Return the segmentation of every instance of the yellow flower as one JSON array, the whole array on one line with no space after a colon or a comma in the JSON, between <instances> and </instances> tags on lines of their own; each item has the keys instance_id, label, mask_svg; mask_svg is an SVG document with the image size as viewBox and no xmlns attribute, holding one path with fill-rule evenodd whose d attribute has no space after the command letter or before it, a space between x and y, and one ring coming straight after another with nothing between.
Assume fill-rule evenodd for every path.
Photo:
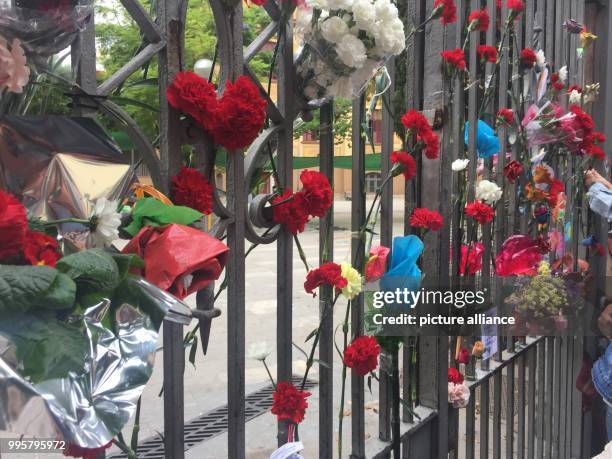
<instances>
[{"instance_id":1,"label":"yellow flower","mask_svg":"<svg viewBox=\"0 0 612 459\"><path fill-rule=\"evenodd\" d=\"M347 280L347 285L343 288L341 292L343 296L350 300L354 299L361 292L362 288L362 277L357 270L352 267L349 263L343 262L341 265L341 276Z\"/></svg>"},{"instance_id":2,"label":"yellow flower","mask_svg":"<svg viewBox=\"0 0 612 459\"><path fill-rule=\"evenodd\" d=\"M548 262L542 261L539 265L538 270L538 274L544 276L550 276L551 274L550 264Z\"/></svg>"},{"instance_id":3,"label":"yellow flower","mask_svg":"<svg viewBox=\"0 0 612 459\"><path fill-rule=\"evenodd\" d=\"M584 31L580 33L580 38L581 48L586 48L592 44L598 37L596 35L584 30Z\"/></svg>"},{"instance_id":4,"label":"yellow flower","mask_svg":"<svg viewBox=\"0 0 612 459\"><path fill-rule=\"evenodd\" d=\"M477 358L481 358L485 351L485 347L483 342L481 341L476 341L474 344L472 351L472 355Z\"/></svg>"}]
</instances>

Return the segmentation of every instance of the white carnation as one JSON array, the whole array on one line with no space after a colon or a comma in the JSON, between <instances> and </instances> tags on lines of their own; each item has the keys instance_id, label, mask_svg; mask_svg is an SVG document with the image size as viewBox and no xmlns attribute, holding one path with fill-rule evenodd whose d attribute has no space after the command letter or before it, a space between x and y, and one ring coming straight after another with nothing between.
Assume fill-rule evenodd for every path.
<instances>
[{"instance_id":1,"label":"white carnation","mask_svg":"<svg viewBox=\"0 0 612 459\"><path fill-rule=\"evenodd\" d=\"M328 96L336 98L353 98L353 85L350 77L339 77L341 78L336 78L328 89Z\"/></svg>"},{"instance_id":2,"label":"white carnation","mask_svg":"<svg viewBox=\"0 0 612 459\"><path fill-rule=\"evenodd\" d=\"M476 188L476 199L486 202L487 204L494 205L502 196L502 191L500 187L496 184L490 181L486 180L481 180Z\"/></svg>"},{"instance_id":3,"label":"white carnation","mask_svg":"<svg viewBox=\"0 0 612 459\"><path fill-rule=\"evenodd\" d=\"M374 7L370 0L356 0L353 5L352 9L355 22L358 29L368 32L374 32L376 29L376 12Z\"/></svg>"},{"instance_id":4,"label":"white carnation","mask_svg":"<svg viewBox=\"0 0 612 459\"><path fill-rule=\"evenodd\" d=\"M349 29L346 23L340 17L336 16L332 16L324 21L320 26L323 38L329 42L334 43L339 43L345 35L349 34Z\"/></svg>"},{"instance_id":5,"label":"white carnation","mask_svg":"<svg viewBox=\"0 0 612 459\"><path fill-rule=\"evenodd\" d=\"M537 51L536 56L536 60L538 67L542 69L545 67L546 63L546 57L544 51L540 49L540 50Z\"/></svg>"},{"instance_id":6,"label":"white carnation","mask_svg":"<svg viewBox=\"0 0 612 459\"><path fill-rule=\"evenodd\" d=\"M452 162L451 166L452 170L456 172L462 171L466 169L470 161L469 159L458 159Z\"/></svg>"},{"instance_id":7,"label":"white carnation","mask_svg":"<svg viewBox=\"0 0 612 459\"><path fill-rule=\"evenodd\" d=\"M389 0L378 0L375 5L376 20L385 23L390 23L398 18L398 11L396 6Z\"/></svg>"},{"instance_id":8,"label":"white carnation","mask_svg":"<svg viewBox=\"0 0 612 459\"><path fill-rule=\"evenodd\" d=\"M328 0L306 0L307 7L308 6L312 8L325 9L329 8L329 4Z\"/></svg>"},{"instance_id":9,"label":"white carnation","mask_svg":"<svg viewBox=\"0 0 612 459\"><path fill-rule=\"evenodd\" d=\"M351 8L353 4L353 0L334 0L332 5L330 5L331 9L336 10L346 10L350 11Z\"/></svg>"},{"instance_id":10,"label":"white carnation","mask_svg":"<svg viewBox=\"0 0 612 459\"><path fill-rule=\"evenodd\" d=\"M380 24L373 32L376 45L376 54L381 56L390 54L395 55L399 54L405 49L405 42L404 27L402 21L398 18L394 18L396 19L386 24Z\"/></svg>"},{"instance_id":11,"label":"white carnation","mask_svg":"<svg viewBox=\"0 0 612 459\"><path fill-rule=\"evenodd\" d=\"M366 48L362 41L354 35L346 34L338 44L336 48L336 51L340 60L346 65L355 68L361 68L367 59Z\"/></svg>"},{"instance_id":12,"label":"white carnation","mask_svg":"<svg viewBox=\"0 0 612 459\"><path fill-rule=\"evenodd\" d=\"M564 85L567 81L568 75L568 70L567 66L563 66L559 71L558 73L560 81L564 83Z\"/></svg>"},{"instance_id":13,"label":"white carnation","mask_svg":"<svg viewBox=\"0 0 612 459\"><path fill-rule=\"evenodd\" d=\"M312 28L312 24L313 10L309 8L299 8L296 14L295 32L299 36L303 36L311 32Z\"/></svg>"},{"instance_id":14,"label":"white carnation","mask_svg":"<svg viewBox=\"0 0 612 459\"><path fill-rule=\"evenodd\" d=\"M581 93L575 89L571 91L569 95L569 103L572 104L579 104L581 101Z\"/></svg>"},{"instance_id":15,"label":"white carnation","mask_svg":"<svg viewBox=\"0 0 612 459\"><path fill-rule=\"evenodd\" d=\"M250 344L247 350L246 357L249 359L261 361L265 360L272 352L272 348L264 341L262 342L256 342Z\"/></svg>"}]
</instances>

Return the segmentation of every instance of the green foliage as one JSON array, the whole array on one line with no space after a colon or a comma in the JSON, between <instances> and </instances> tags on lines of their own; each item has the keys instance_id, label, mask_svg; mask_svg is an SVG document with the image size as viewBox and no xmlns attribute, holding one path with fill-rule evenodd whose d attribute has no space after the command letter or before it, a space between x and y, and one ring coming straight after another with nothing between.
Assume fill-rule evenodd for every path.
<instances>
[{"instance_id":1,"label":"green foliage","mask_svg":"<svg viewBox=\"0 0 612 459\"><path fill-rule=\"evenodd\" d=\"M189 225L203 217L203 214L191 208L182 206L169 206L154 198L143 198L138 200L132 212L132 221L127 227L123 228L124 231L134 237L143 226L147 226L156 227L162 225L175 223L176 224Z\"/></svg>"},{"instance_id":2,"label":"green foliage","mask_svg":"<svg viewBox=\"0 0 612 459\"><path fill-rule=\"evenodd\" d=\"M334 102L334 120L333 124L335 143L340 144L351 139L352 125L352 104L350 99L336 99ZM320 120L320 113L318 109L311 112L313 120L305 122L294 130L294 137L297 139L301 137L306 133L312 133L315 139L319 140Z\"/></svg>"},{"instance_id":3,"label":"green foliage","mask_svg":"<svg viewBox=\"0 0 612 459\"><path fill-rule=\"evenodd\" d=\"M76 284L79 295L95 292L105 292L113 290L120 282L120 276L119 267L111 255L102 249L91 249L63 257L57 264L57 269L71 278Z\"/></svg>"},{"instance_id":4,"label":"green foliage","mask_svg":"<svg viewBox=\"0 0 612 459\"><path fill-rule=\"evenodd\" d=\"M61 310L70 308L75 302L76 286L71 278L50 267L40 266L14 266L0 265L0 316L8 313L25 312L35 309Z\"/></svg>"},{"instance_id":5,"label":"green foliage","mask_svg":"<svg viewBox=\"0 0 612 459\"><path fill-rule=\"evenodd\" d=\"M0 333L15 345L17 358L23 369L20 373L29 378L34 384L48 379L63 378L70 372L82 373L85 367L85 361L88 349L87 341L82 331L77 326L57 321L52 317L28 315L13 316L10 321L0 321Z\"/></svg>"}]
</instances>

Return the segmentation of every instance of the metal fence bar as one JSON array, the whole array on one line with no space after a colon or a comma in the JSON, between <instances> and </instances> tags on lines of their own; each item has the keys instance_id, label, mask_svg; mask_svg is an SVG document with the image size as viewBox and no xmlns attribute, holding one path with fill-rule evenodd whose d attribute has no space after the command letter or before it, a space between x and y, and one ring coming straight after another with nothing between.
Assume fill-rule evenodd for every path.
<instances>
[{"instance_id":1,"label":"metal fence bar","mask_svg":"<svg viewBox=\"0 0 612 459\"><path fill-rule=\"evenodd\" d=\"M183 342L183 325L164 320L163 325L164 367L164 443L166 459L184 459L184 375L185 356Z\"/></svg>"},{"instance_id":2,"label":"metal fence bar","mask_svg":"<svg viewBox=\"0 0 612 459\"><path fill-rule=\"evenodd\" d=\"M476 396L477 389L473 389L470 396L470 400L469 404L466 408L466 420L465 424L466 436L466 451L465 455L466 459L474 459L475 455L475 434L476 422L475 418ZM459 450L459 446L457 443L457 451Z\"/></svg>"},{"instance_id":3,"label":"metal fence bar","mask_svg":"<svg viewBox=\"0 0 612 459\"><path fill-rule=\"evenodd\" d=\"M364 263L364 244L358 232L365 221L365 143L362 133L362 124L365 118L365 96L363 95L353 101L352 138L352 162L353 166L352 179L352 198L351 205L352 209L351 226L352 233L351 244L351 257L355 262L354 267L361 271ZM364 378L358 375L354 369L351 372L351 391L352 451L351 458L360 459L365 457L365 429L364 406ZM363 319L362 315L364 308L363 294L361 294L352 301L351 308L351 336L360 336L363 331Z\"/></svg>"},{"instance_id":4,"label":"metal fence bar","mask_svg":"<svg viewBox=\"0 0 612 459\"><path fill-rule=\"evenodd\" d=\"M545 392L545 361L546 357L545 348L545 341L540 341L537 346L537 369L538 375L537 384L538 382L536 409L537 409L536 422L537 434L536 451L536 458L544 458L544 418L545 412L544 408Z\"/></svg>"},{"instance_id":5,"label":"metal fence bar","mask_svg":"<svg viewBox=\"0 0 612 459\"><path fill-rule=\"evenodd\" d=\"M526 444L525 439L526 415L526 377L527 355L523 354L518 362L518 397L519 395L518 404L518 423L517 442L516 455L517 459L524 459L525 455L525 448Z\"/></svg>"},{"instance_id":6,"label":"metal fence bar","mask_svg":"<svg viewBox=\"0 0 612 459\"><path fill-rule=\"evenodd\" d=\"M490 421L489 416L489 407L490 405L489 400L490 390L489 377L482 384L480 390L480 453L479 458L485 458L489 457L489 425Z\"/></svg>"},{"instance_id":7,"label":"metal fence bar","mask_svg":"<svg viewBox=\"0 0 612 459\"><path fill-rule=\"evenodd\" d=\"M544 404L545 402L544 434L545 443L544 458L548 458L551 457L551 452L553 432L552 433L553 421L552 415L553 413L553 384L554 374L553 370L554 358L554 337L548 337L546 340L546 386Z\"/></svg>"},{"instance_id":8,"label":"metal fence bar","mask_svg":"<svg viewBox=\"0 0 612 459\"><path fill-rule=\"evenodd\" d=\"M321 328L319 350L319 457L323 459L333 458L334 440L333 369L334 344L333 339L334 330L333 313L326 312L326 302L330 301L334 293L331 286L321 286L320 291L320 305ZM333 165L334 147L334 130L333 126L334 106L333 101L321 107L320 112L320 172L327 177L333 190L334 182L334 169ZM320 219L319 236L319 244L320 248L319 263L322 264L333 260L334 248L334 209L332 200L332 206L324 217Z\"/></svg>"},{"instance_id":9,"label":"metal fence bar","mask_svg":"<svg viewBox=\"0 0 612 459\"><path fill-rule=\"evenodd\" d=\"M502 386L502 371L495 371L492 378L493 382L493 432L492 444L493 450L492 459L501 459L501 448L502 444L501 429L501 420Z\"/></svg>"},{"instance_id":10,"label":"metal fence bar","mask_svg":"<svg viewBox=\"0 0 612 459\"><path fill-rule=\"evenodd\" d=\"M527 459L534 459L535 455L535 433L536 411L535 398L536 400L536 352L537 348L535 347L529 350L528 357L528 406L527 443Z\"/></svg>"},{"instance_id":11,"label":"metal fence bar","mask_svg":"<svg viewBox=\"0 0 612 459\"><path fill-rule=\"evenodd\" d=\"M506 425L506 459L512 459L515 457L514 450L514 413L515 389L514 385L515 381L515 363L514 361L507 366L506 383L506 419L505 417ZM516 363L519 365L522 363L520 360Z\"/></svg>"},{"instance_id":12,"label":"metal fence bar","mask_svg":"<svg viewBox=\"0 0 612 459\"><path fill-rule=\"evenodd\" d=\"M553 338L553 379L552 402L553 407L552 412L553 421L552 432L552 457L559 458L560 426L560 421L561 411L565 409L560 403L560 380L566 376L561 373L561 357L560 353L561 347L561 338Z\"/></svg>"}]
</instances>

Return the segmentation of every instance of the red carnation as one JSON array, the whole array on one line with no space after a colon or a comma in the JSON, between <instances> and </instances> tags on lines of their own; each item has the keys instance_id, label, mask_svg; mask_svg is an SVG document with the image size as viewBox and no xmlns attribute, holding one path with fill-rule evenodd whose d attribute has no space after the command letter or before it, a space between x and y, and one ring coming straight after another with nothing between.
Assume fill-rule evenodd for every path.
<instances>
[{"instance_id":1,"label":"red carnation","mask_svg":"<svg viewBox=\"0 0 612 459\"><path fill-rule=\"evenodd\" d=\"M305 170L300 174L300 179L303 185L303 193L307 209L309 214L316 217L324 217L327 212L331 207L333 198L332 191L328 178L324 175L315 171Z\"/></svg>"},{"instance_id":2,"label":"red carnation","mask_svg":"<svg viewBox=\"0 0 612 459\"><path fill-rule=\"evenodd\" d=\"M415 130L418 134L432 129L426 117L421 113L415 110L410 110L403 115L401 119L402 124L406 127L407 130Z\"/></svg>"},{"instance_id":3,"label":"red carnation","mask_svg":"<svg viewBox=\"0 0 612 459\"><path fill-rule=\"evenodd\" d=\"M522 12L523 11L524 11L525 6L523 1L521 0L507 0L507 8L517 14Z\"/></svg>"},{"instance_id":4,"label":"red carnation","mask_svg":"<svg viewBox=\"0 0 612 459\"><path fill-rule=\"evenodd\" d=\"M552 208L556 207L558 199L559 194L565 191L565 184L557 178L553 178L548 190L548 194L547 201L550 207Z\"/></svg>"},{"instance_id":5,"label":"red carnation","mask_svg":"<svg viewBox=\"0 0 612 459\"><path fill-rule=\"evenodd\" d=\"M481 242L477 242L469 246L463 243L461 249L460 274L463 277L467 271L467 275L476 275L482 268L482 259L484 251L484 246Z\"/></svg>"},{"instance_id":6,"label":"red carnation","mask_svg":"<svg viewBox=\"0 0 612 459\"><path fill-rule=\"evenodd\" d=\"M424 208L416 208L410 218L410 226L417 228L423 228L428 230L437 231L442 228L443 221L442 216L436 211L431 210Z\"/></svg>"},{"instance_id":7,"label":"red carnation","mask_svg":"<svg viewBox=\"0 0 612 459\"><path fill-rule=\"evenodd\" d=\"M332 262L322 264L319 268L310 271L307 275L304 287L307 293L311 293L315 296L314 290L322 285L327 285L335 287L337 289L345 288L348 283L347 279L341 276L342 269L340 265Z\"/></svg>"},{"instance_id":8,"label":"red carnation","mask_svg":"<svg viewBox=\"0 0 612 459\"><path fill-rule=\"evenodd\" d=\"M418 142L422 142L424 150L423 151L426 156L430 159L434 159L438 157L439 149L439 138L433 131L431 126L425 116L415 110L410 110L402 116L401 121L408 131L416 134L416 138Z\"/></svg>"},{"instance_id":9,"label":"red carnation","mask_svg":"<svg viewBox=\"0 0 612 459\"><path fill-rule=\"evenodd\" d=\"M305 225L309 219L309 213L306 200L302 192L292 193L291 190L286 190L284 194L275 198L271 204L276 204L273 208L273 220L279 224L284 224L291 233L295 235L304 231Z\"/></svg>"},{"instance_id":10,"label":"red carnation","mask_svg":"<svg viewBox=\"0 0 612 459\"><path fill-rule=\"evenodd\" d=\"M215 143L231 150L244 148L251 144L265 124L267 102L262 98L256 85L247 77L241 76L234 83L228 82L225 90L217 105L212 133Z\"/></svg>"},{"instance_id":11,"label":"red carnation","mask_svg":"<svg viewBox=\"0 0 612 459\"><path fill-rule=\"evenodd\" d=\"M465 209L465 213L481 224L486 224L491 222L495 216L495 210L483 202L476 200L474 202L466 204Z\"/></svg>"},{"instance_id":12,"label":"red carnation","mask_svg":"<svg viewBox=\"0 0 612 459\"><path fill-rule=\"evenodd\" d=\"M503 173L510 183L514 183L520 177L523 172L523 168L520 162L516 160L511 160L504 168Z\"/></svg>"},{"instance_id":13,"label":"red carnation","mask_svg":"<svg viewBox=\"0 0 612 459\"><path fill-rule=\"evenodd\" d=\"M576 91L581 94L582 92L582 88L578 85L574 84L570 86L569 87L567 91L568 94L574 91Z\"/></svg>"},{"instance_id":14,"label":"red carnation","mask_svg":"<svg viewBox=\"0 0 612 459\"><path fill-rule=\"evenodd\" d=\"M463 50L459 48L455 48L457 49L442 51L441 54L443 60L450 68L462 71L466 69L465 55Z\"/></svg>"},{"instance_id":15,"label":"red carnation","mask_svg":"<svg viewBox=\"0 0 612 459\"><path fill-rule=\"evenodd\" d=\"M348 367L354 369L359 376L364 376L378 367L378 357L380 353L380 347L375 337L367 336L361 336L354 339L352 343L346 348L344 355L344 364Z\"/></svg>"},{"instance_id":16,"label":"red carnation","mask_svg":"<svg viewBox=\"0 0 612 459\"><path fill-rule=\"evenodd\" d=\"M563 82L560 81L560 77L558 73L553 73L550 78L551 84L553 88L554 89L558 91L562 90L565 86Z\"/></svg>"},{"instance_id":17,"label":"red carnation","mask_svg":"<svg viewBox=\"0 0 612 459\"><path fill-rule=\"evenodd\" d=\"M468 20L469 25L471 30L477 30L485 33L488 29L490 20L486 7L481 10L477 10L470 13Z\"/></svg>"},{"instance_id":18,"label":"red carnation","mask_svg":"<svg viewBox=\"0 0 612 459\"><path fill-rule=\"evenodd\" d=\"M429 159L434 159L438 158L439 152L439 139L437 134L431 130L430 130L423 133L423 135L419 136L419 140L423 141L425 145L424 152L425 156Z\"/></svg>"},{"instance_id":19,"label":"red carnation","mask_svg":"<svg viewBox=\"0 0 612 459\"><path fill-rule=\"evenodd\" d=\"M194 168L182 167L181 171L171 179L172 187L172 198L175 204L189 207L207 215L213 212L213 188L201 172Z\"/></svg>"},{"instance_id":20,"label":"red carnation","mask_svg":"<svg viewBox=\"0 0 612 459\"><path fill-rule=\"evenodd\" d=\"M39 232L33 231L29 231L26 236L23 251L24 258L29 264L39 266L49 266L54 267L59 259L60 255L58 248L57 240L49 235Z\"/></svg>"},{"instance_id":21,"label":"red carnation","mask_svg":"<svg viewBox=\"0 0 612 459\"><path fill-rule=\"evenodd\" d=\"M521 65L527 68L533 68L537 61L536 54L534 50L529 48L526 48L521 51Z\"/></svg>"},{"instance_id":22,"label":"red carnation","mask_svg":"<svg viewBox=\"0 0 612 459\"><path fill-rule=\"evenodd\" d=\"M288 382L282 381L277 384L276 389L273 395L273 404L270 412L276 415L279 421L287 420L298 425L304 418L306 409L308 405L306 398L312 394L306 391L297 389L294 385Z\"/></svg>"},{"instance_id":23,"label":"red carnation","mask_svg":"<svg viewBox=\"0 0 612 459\"><path fill-rule=\"evenodd\" d=\"M513 110L506 108L502 108L498 111L497 116L497 118L500 123L501 124L505 124L510 125L513 123L514 119L514 114Z\"/></svg>"},{"instance_id":24,"label":"red carnation","mask_svg":"<svg viewBox=\"0 0 612 459\"><path fill-rule=\"evenodd\" d=\"M454 0L435 0L434 5L434 12L433 17L440 17L441 23L445 25L450 24L456 22L457 18L456 14L457 10Z\"/></svg>"},{"instance_id":25,"label":"red carnation","mask_svg":"<svg viewBox=\"0 0 612 459\"><path fill-rule=\"evenodd\" d=\"M457 369L453 368L448 368L448 382L451 383L457 384L461 384L465 381L463 376Z\"/></svg>"},{"instance_id":26,"label":"red carnation","mask_svg":"<svg viewBox=\"0 0 612 459\"><path fill-rule=\"evenodd\" d=\"M217 96L214 85L207 80L190 71L179 72L172 83L167 89L166 94L169 104L176 109L191 116L203 129L210 133L214 117L214 113L217 106Z\"/></svg>"},{"instance_id":27,"label":"red carnation","mask_svg":"<svg viewBox=\"0 0 612 459\"><path fill-rule=\"evenodd\" d=\"M488 45L481 45L477 47L477 52L481 60L495 63L497 60L497 50L495 47Z\"/></svg>"},{"instance_id":28,"label":"red carnation","mask_svg":"<svg viewBox=\"0 0 612 459\"><path fill-rule=\"evenodd\" d=\"M416 174L416 163L413 157L409 154L405 152L393 152L390 158L392 163L400 166L399 169L404 176L407 181L411 180Z\"/></svg>"},{"instance_id":29,"label":"red carnation","mask_svg":"<svg viewBox=\"0 0 612 459\"><path fill-rule=\"evenodd\" d=\"M467 365L469 363L470 359L470 353L466 348L462 348L457 359L458 363Z\"/></svg>"},{"instance_id":30,"label":"red carnation","mask_svg":"<svg viewBox=\"0 0 612 459\"><path fill-rule=\"evenodd\" d=\"M17 256L21 254L25 241L28 225L26 211L23 205L12 195L4 191L0 190L0 262Z\"/></svg>"},{"instance_id":31,"label":"red carnation","mask_svg":"<svg viewBox=\"0 0 612 459\"><path fill-rule=\"evenodd\" d=\"M97 448L87 448L81 447L75 444L68 444L66 448L63 452L63 456L67 456L80 458L87 459L96 459L102 453L107 449L111 447L112 443L111 441L105 445Z\"/></svg>"}]
</instances>

